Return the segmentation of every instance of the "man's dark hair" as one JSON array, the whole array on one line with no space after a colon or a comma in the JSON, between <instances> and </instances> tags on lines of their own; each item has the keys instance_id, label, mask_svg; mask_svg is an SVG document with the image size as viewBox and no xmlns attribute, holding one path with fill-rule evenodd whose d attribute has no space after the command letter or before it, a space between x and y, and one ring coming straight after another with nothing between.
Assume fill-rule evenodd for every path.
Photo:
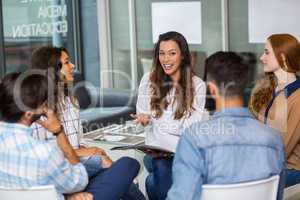
<instances>
[{"instance_id":1,"label":"man's dark hair","mask_svg":"<svg viewBox=\"0 0 300 200\"><path fill-rule=\"evenodd\" d=\"M220 51L215 53L206 59L205 63L207 72L207 81L211 81L215 83L218 87L220 91L220 94L224 97L243 96L243 93L247 85L248 81L248 74L249 66L243 62L243 59L237 54L233 52L224 52Z\"/></svg>"},{"instance_id":2,"label":"man's dark hair","mask_svg":"<svg viewBox=\"0 0 300 200\"><path fill-rule=\"evenodd\" d=\"M47 99L47 79L45 75L37 74L28 71L23 73L12 73L5 76L0 84L0 114L1 120L7 122L11 123L15 123L19 121L25 112L32 109L36 109L44 103Z\"/></svg>"}]
</instances>

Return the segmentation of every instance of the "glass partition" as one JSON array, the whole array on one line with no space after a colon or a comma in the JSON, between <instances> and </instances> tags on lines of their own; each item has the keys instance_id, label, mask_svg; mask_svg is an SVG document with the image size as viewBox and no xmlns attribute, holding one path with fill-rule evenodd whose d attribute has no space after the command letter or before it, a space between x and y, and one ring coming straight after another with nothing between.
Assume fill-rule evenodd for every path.
<instances>
[{"instance_id":1,"label":"glass partition","mask_svg":"<svg viewBox=\"0 0 300 200\"><path fill-rule=\"evenodd\" d=\"M232 51L241 52L252 64L252 69L249 75L250 82L254 81L258 73L262 73L262 67L260 62L258 62L261 54L264 48L264 44L260 43L249 43L248 18L248 1L233 0L229 0L228 4L229 6L228 18L229 20L229 31L230 35L229 40L229 49Z\"/></svg>"},{"instance_id":2,"label":"glass partition","mask_svg":"<svg viewBox=\"0 0 300 200\"><path fill-rule=\"evenodd\" d=\"M28 68L32 52L35 48L46 45L63 46L69 49L72 58L76 61L74 50L73 16L72 18L73 5L71 0L10 0L8 1L2 1L3 27L4 41L5 73L16 71L23 71Z\"/></svg>"},{"instance_id":3,"label":"glass partition","mask_svg":"<svg viewBox=\"0 0 300 200\"><path fill-rule=\"evenodd\" d=\"M110 11L109 9L110 17L110 27L111 39L112 71L107 73L112 73L113 85L112 87L122 89L131 89L131 68L130 51L129 19L129 15L128 0L110 0L109 3Z\"/></svg>"}]
</instances>

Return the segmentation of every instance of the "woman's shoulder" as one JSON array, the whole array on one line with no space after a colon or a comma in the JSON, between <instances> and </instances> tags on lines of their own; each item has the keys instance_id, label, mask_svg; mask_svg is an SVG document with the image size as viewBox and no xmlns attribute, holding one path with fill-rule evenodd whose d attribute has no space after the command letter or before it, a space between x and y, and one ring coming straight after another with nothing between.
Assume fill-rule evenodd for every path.
<instances>
[{"instance_id":1,"label":"woman's shoulder","mask_svg":"<svg viewBox=\"0 0 300 200\"><path fill-rule=\"evenodd\" d=\"M193 82L196 86L201 85L205 85L205 82L199 77L195 75L192 77Z\"/></svg>"},{"instance_id":2,"label":"woman's shoulder","mask_svg":"<svg viewBox=\"0 0 300 200\"><path fill-rule=\"evenodd\" d=\"M141 80L140 85L144 85L150 82L150 77L151 73L149 72L148 72L144 74Z\"/></svg>"},{"instance_id":3,"label":"woman's shoulder","mask_svg":"<svg viewBox=\"0 0 300 200\"><path fill-rule=\"evenodd\" d=\"M288 98L288 103L291 104L295 104L300 105L300 88L296 89Z\"/></svg>"},{"instance_id":4,"label":"woman's shoulder","mask_svg":"<svg viewBox=\"0 0 300 200\"><path fill-rule=\"evenodd\" d=\"M148 72L144 74L141 80L141 83L149 82L150 80L150 78L151 72Z\"/></svg>"}]
</instances>

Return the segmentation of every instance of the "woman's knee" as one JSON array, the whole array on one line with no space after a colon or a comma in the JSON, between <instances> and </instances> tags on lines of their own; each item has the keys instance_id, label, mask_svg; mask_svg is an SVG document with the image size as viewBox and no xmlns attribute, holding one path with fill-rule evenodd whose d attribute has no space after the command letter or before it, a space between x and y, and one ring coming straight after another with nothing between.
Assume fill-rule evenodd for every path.
<instances>
[{"instance_id":1,"label":"woman's knee","mask_svg":"<svg viewBox=\"0 0 300 200\"><path fill-rule=\"evenodd\" d=\"M135 159L128 157L123 157L116 161L117 164L117 162L123 165L123 167L129 169L127 170L132 170L136 172L137 173L138 173L140 169L140 165L138 161Z\"/></svg>"}]
</instances>

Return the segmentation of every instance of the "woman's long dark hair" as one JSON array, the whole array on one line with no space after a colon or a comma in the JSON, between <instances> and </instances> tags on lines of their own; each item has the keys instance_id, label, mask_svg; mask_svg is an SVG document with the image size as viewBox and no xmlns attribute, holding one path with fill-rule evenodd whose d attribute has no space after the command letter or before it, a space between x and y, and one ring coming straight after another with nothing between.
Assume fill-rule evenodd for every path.
<instances>
[{"instance_id":1,"label":"woman's long dark hair","mask_svg":"<svg viewBox=\"0 0 300 200\"><path fill-rule=\"evenodd\" d=\"M177 103L177 107L174 115L174 119L180 119L186 114L190 114L192 110L192 106L194 98L194 90L192 78L194 74L191 65L191 58L189 49L188 44L184 36L177 32L172 31L160 35L158 41L155 46L154 51L154 56L152 70L150 77L151 98L150 102L151 110L154 111L154 117L158 118L162 116L163 112L168 106L171 103L167 101L167 95L173 87L171 79L164 71L159 60L159 56L160 44L163 41L172 41L176 42L181 52L182 60L180 66L180 78L176 87L174 103L175 102Z\"/></svg>"},{"instance_id":2,"label":"woman's long dark hair","mask_svg":"<svg viewBox=\"0 0 300 200\"><path fill-rule=\"evenodd\" d=\"M63 108L58 107L61 105L59 104L64 102L64 97L66 96L70 96L72 102L75 106L79 106L78 105L77 101L72 97L74 96L69 95L71 90L72 85L67 83L64 80L65 76L64 78L61 73L62 64L60 59L63 51L69 55L69 53L67 49L63 47L44 46L37 49L33 52L31 59L31 68L36 69L48 70L47 71L48 77L50 77L56 87L54 89L54 104L55 111L59 111Z\"/></svg>"}]
</instances>

